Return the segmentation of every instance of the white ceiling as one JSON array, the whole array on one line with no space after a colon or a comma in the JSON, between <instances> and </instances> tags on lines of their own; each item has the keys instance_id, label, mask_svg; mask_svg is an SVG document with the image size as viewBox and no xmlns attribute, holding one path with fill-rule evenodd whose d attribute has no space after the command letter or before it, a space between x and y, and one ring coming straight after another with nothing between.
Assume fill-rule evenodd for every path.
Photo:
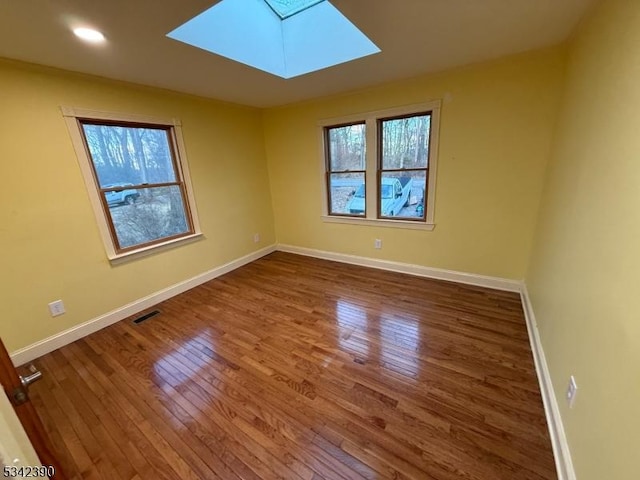
<instances>
[{"instance_id":1,"label":"white ceiling","mask_svg":"<svg viewBox=\"0 0 640 480\"><path fill-rule=\"evenodd\" d=\"M596 0L330 0L333 4L382 49L382 53L293 79L286 80L169 39L165 35L197 14L215 4L217 0L0 0L0 56L75 71L259 107L270 107L351 90L560 43L567 38L583 14ZM82 43L69 30L77 26L89 26L102 30L108 41L100 46Z\"/></svg>"}]
</instances>

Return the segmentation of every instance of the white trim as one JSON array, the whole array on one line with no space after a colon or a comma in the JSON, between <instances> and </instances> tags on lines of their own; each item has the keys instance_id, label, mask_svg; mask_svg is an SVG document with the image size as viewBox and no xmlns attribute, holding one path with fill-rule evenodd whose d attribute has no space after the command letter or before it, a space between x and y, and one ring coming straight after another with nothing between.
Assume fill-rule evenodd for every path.
<instances>
[{"instance_id":1,"label":"white trim","mask_svg":"<svg viewBox=\"0 0 640 480\"><path fill-rule=\"evenodd\" d=\"M375 226L382 227L399 228L417 230L424 230L431 231L435 229L435 224L415 221L403 220L372 219L342 216L332 215L334 216L325 215L321 216L323 222L330 223L336 223L356 225Z\"/></svg>"},{"instance_id":2,"label":"white trim","mask_svg":"<svg viewBox=\"0 0 640 480\"><path fill-rule=\"evenodd\" d=\"M351 264L431 278L506 291L521 292L521 282L516 280L481 275L418 265L371 258L312 249L283 244L278 244L276 249L280 251Z\"/></svg>"},{"instance_id":3,"label":"white trim","mask_svg":"<svg viewBox=\"0 0 640 480\"><path fill-rule=\"evenodd\" d=\"M551 440L558 480L577 480L571 457L570 451L547 363L537 327L535 317L526 286L524 282L508 279L435 268L358 256L325 251L283 244L278 244L276 250L345 263L437 279L520 293L529 338L542 398L546 418Z\"/></svg>"},{"instance_id":4,"label":"white trim","mask_svg":"<svg viewBox=\"0 0 640 480\"><path fill-rule=\"evenodd\" d=\"M142 311L159 303L256 260L275 251L275 245L271 245L191 278L173 285L90 320L16 351L11 354L11 358L16 366L22 365L108 326Z\"/></svg>"},{"instance_id":5,"label":"white trim","mask_svg":"<svg viewBox=\"0 0 640 480\"><path fill-rule=\"evenodd\" d=\"M317 126L324 127L362 121L369 117L374 118L392 117L405 115L423 111L428 111L436 108L440 108L442 103L441 99L434 99L432 100L415 104L410 104L391 108L372 111L366 111L348 115L326 118L322 119L317 122Z\"/></svg>"},{"instance_id":6,"label":"white trim","mask_svg":"<svg viewBox=\"0 0 640 480\"><path fill-rule=\"evenodd\" d=\"M118 121L127 121L150 124L165 125L181 126L181 120L174 118L159 117L139 114L113 112L90 109L86 109L61 105L60 109L64 117L69 117L74 119L79 118L85 118Z\"/></svg>"},{"instance_id":7,"label":"white trim","mask_svg":"<svg viewBox=\"0 0 640 480\"><path fill-rule=\"evenodd\" d=\"M176 145L176 149L175 153L179 171L183 181L188 204L190 210L192 223L195 234L201 233L201 228L198 215L196 201L191 178L186 146L183 135L182 128L182 122L178 119L173 119L173 123L174 127L173 132Z\"/></svg>"},{"instance_id":8,"label":"white trim","mask_svg":"<svg viewBox=\"0 0 640 480\"><path fill-rule=\"evenodd\" d=\"M101 237L105 248L106 254L109 259L113 258L116 254L113 242L101 201L89 162L88 153L86 152L76 117L69 114L76 110L69 107L60 107L72 142L79 168L80 168L87 192Z\"/></svg>"},{"instance_id":9,"label":"white trim","mask_svg":"<svg viewBox=\"0 0 640 480\"><path fill-rule=\"evenodd\" d=\"M525 282L521 286L521 297L526 323L541 393L555 460L558 480L577 480L558 404L540 337L533 309Z\"/></svg>"},{"instance_id":10,"label":"white trim","mask_svg":"<svg viewBox=\"0 0 640 480\"><path fill-rule=\"evenodd\" d=\"M185 144L182 133L181 121L174 118L170 119L136 114L108 112L65 106L60 107L66 124L94 213L108 259L113 262L122 262L146 255L150 251L169 246L174 247L181 244L180 240L189 240L202 234L198 217L195 199L191 182ZM172 126L171 133L175 156L176 176L184 185L186 197L185 202L185 208L189 211L193 230L191 234L174 239L120 253L116 252L116 246L109 227L108 213L106 212L99 193L100 189L91 166L92 161L86 147L79 119L87 119L145 123L164 126Z\"/></svg>"},{"instance_id":11,"label":"white trim","mask_svg":"<svg viewBox=\"0 0 640 480\"><path fill-rule=\"evenodd\" d=\"M12 362L18 366L26 363L170 298L252 262L277 250L285 252L351 264L442 280L520 293L525 318L551 440L558 477L558 480L577 480L556 397L526 285L522 282L504 278L487 276L365 257L331 252L283 244L279 244L266 247L208 271L137 300L117 309L11 353Z\"/></svg>"},{"instance_id":12,"label":"white trim","mask_svg":"<svg viewBox=\"0 0 640 480\"><path fill-rule=\"evenodd\" d=\"M204 234L200 233L196 233L188 236L176 238L159 244L145 247L131 251L126 252L115 257L109 259L112 265L117 265L134 259L159 253L165 250L173 248L180 245L184 245L198 241L204 238Z\"/></svg>"},{"instance_id":13,"label":"white trim","mask_svg":"<svg viewBox=\"0 0 640 480\"><path fill-rule=\"evenodd\" d=\"M435 223L435 206L439 149L439 133L442 102L439 98L426 102L381 110L358 113L345 116L322 119L317 122L320 148L320 159L323 197L321 214L324 219L329 217L329 212L327 184L326 178L327 172L327 161L326 142L324 128L332 126L363 122L366 126L366 146L365 161L366 209L364 225L379 225L385 222L402 222L402 220L384 219L378 218L377 206L378 142L378 120L386 118L429 112L431 116L429 142L428 175L426 188L427 192L425 217L423 221L416 221L415 224L421 223L426 230L432 230ZM331 216L331 218L342 218L335 223L353 223L343 220L348 217Z\"/></svg>"},{"instance_id":14,"label":"white trim","mask_svg":"<svg viewBox=\"0 0 640 480\"><path fill-rule=\"evenodd\" d=\"M428 169L426 209L425 214L425 222L428 224L435 224L435 216L437 176L439 153L440 121L442 102L438 99L436 107L432 108L430 128Z\"/></svg>"}]
</instances>

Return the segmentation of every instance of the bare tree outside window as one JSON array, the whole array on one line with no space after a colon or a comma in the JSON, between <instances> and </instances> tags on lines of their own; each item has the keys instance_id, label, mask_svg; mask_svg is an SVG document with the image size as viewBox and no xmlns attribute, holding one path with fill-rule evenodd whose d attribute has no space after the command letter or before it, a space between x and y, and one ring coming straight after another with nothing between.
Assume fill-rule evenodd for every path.
<instances>
[{"instance_id":1,"label":"bare tree outside window","mask_svg":"<svg viewBox=\"0 0 640 480\"><path fill-rule=\"evenodd\" d=\"M152 125L83 119L79 119L82 134L91 161L91 165L117 253L189 235L194 231L183 180L179 169L173 127L169 125Z\"/></svg>"},{"instance_id":2,"label":"bare tree outside window","mask_svg":"<svg viewBox=\"0 0 640 480\"><path fill-rule=\"evenodd\" d=\"M359 123L339 126L327 127L325 131L327 150L327 181L329 196L329 213L335 215L364 216L366 201L365 173L366 169L366 141L365 137L366 127L364 123Z\"/></svg>"},{"instance_id":3,"label":"bare tree outside window","mask_svg":"<svg viewBox=\"0 0 640 480\"><path fill-rule=\"evenodd\" d=\"M396 107L375 111L351 114L347 116L318 120L318 126L322 129L323 141L326 204L322 218L325 222L379 226L432 231L435 227L435 206L441 100L432 100L424 103Z\"/></svg>"},{"instance_id":4,"label":"bare tree outside window","mask_svg":"<svg viewBox=\"0 0 640 480\"><path fill-rule=\"evenodd\" d=\"M378 217L383 218L395 218L424 220L425 216L425 204L427 197L427 189L429 165L429 145L431 126L431 113L420 113L406 116L378 120L378 134L380 143L378 175L379 190L378 199Z\"/></svg>"}]
</instances>

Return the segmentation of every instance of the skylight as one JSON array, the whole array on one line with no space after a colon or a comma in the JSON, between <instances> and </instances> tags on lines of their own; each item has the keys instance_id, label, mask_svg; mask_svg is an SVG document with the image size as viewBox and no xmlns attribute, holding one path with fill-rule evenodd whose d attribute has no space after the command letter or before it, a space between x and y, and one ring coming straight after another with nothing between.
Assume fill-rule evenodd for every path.
<instances>
[{"instance_id":1,"label":"skylight","mask_svg":"<svg viewBox=\"0 0 640 480\"><path fill-rule=\"evenodd\" d=\"M223 0L166 35L171 38L287 79L326 68L380 52L379 48L345 17L327 0Z\"/></svg>"},{"instance_id":2,"label":"skylight","mask_svg":"<svg viewBox=\"0 0 640 480\"><path fill-rule=\"evenodd\" d=\"M325 0L265 0L281 19L285 19L317 4Z\"/></svg>"}]
</instances>

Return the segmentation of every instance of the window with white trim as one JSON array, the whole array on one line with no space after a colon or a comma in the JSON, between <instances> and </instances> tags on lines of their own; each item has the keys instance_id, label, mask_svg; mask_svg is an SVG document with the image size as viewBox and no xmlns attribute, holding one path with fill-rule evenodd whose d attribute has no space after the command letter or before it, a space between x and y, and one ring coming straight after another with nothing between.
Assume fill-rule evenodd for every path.
<instances>
[{"instance_id":1,"label":"window with white trim","mask_svg":"<svg viewBox=\"0 0 640 480\"><path fill-rule=\"evenodd\" d=\"M113 259L173 243L193 237L199 233L191 188L189 184L179 122L130 116L122 116L70 109L63 109L103 237L109 258Z\"/></svg>"},{"instance_id":2,"label":"window with white trim","mask_svg":"<svg viewBox=\"0 0 640 480\"><path fill-rule=\"evenodd\" d=\"M325 128L325 142L327 146L327 166L326 178L328 197L328 214L335 215L365 216L365 188L366 180L365 139L366 127L364 122L333 126ZM362 199L356 206L356 199Z\"/></svg>"},{"instance_id":3,"label":"window with white trim","mask_svg":"<svg viewBox=\"0 0 640 480\"><path fill-rule=\"evenodd\" d=\"M321 121L323 136L323 157L325 176L325 221L349 223L381 224L400 227L433 229L434 223L434 207L440 101L434 101L426 104L416 105Z\"/></svg>"}]
</instances>

